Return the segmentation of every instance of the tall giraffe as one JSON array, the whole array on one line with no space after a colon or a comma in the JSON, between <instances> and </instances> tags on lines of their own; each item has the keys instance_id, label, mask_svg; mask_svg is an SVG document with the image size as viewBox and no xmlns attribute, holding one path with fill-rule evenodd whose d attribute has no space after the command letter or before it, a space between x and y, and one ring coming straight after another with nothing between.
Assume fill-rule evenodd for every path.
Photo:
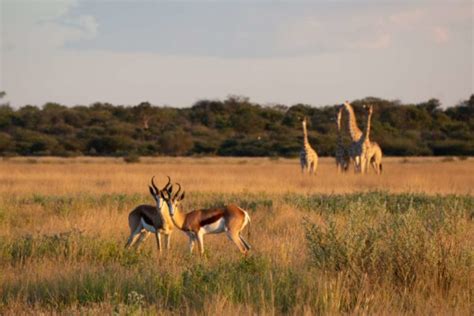
<instances>
[{"instance_id":1,"label":"tall giraffe","mask_svg":"<svg viewBox=\"0 0 474 316\"><path fill-rule=\"evenodd\" d=\"M362 131L359 129L353 108L348 101L345 101L343 106L348 115L347 116L348 123L347 126L351 139L351 143L349 147L349 154L350 158L354 161L354 170L356 173L361 171L361 162L363 154L363 145L360 141L363 135Z\"/></svg>"},{"instance_id":2,"label":"tall giraffe","mask_svg":"<svg viewBox=\"0 0 474 316\"><path fill-rule=\"evenodd\" d=\"M368 170L369 164L371 164L376 174L380 174L382 171L382 152L380 146L375 142L370 141L371 119L373 111L373 105L367 106L364 105L364 107L367 112L367 119L366 130L363 136L362 135L364 150L363 149L364 155L362 163L362 172L367 172Z\"/></svg>"},{"instance_id":3,"label":"tall giraffe","mask_svg":"<svg viewBox=\"0 0 474 316\"><path fill-rule=\"evenodd\" d=\"M345 147L343 143L342 132L342 127L341 123L343 107L341 106L338 111L337 114L336 120L337 126L337 131L338 135L335 153L336 163L336 165L338 173L345 172L348 170L350 159L348 151Z\"/></svg>"},{"instance_id":4,"label":"tall giraffe","mask_svg":"<svg viewBox=\"0 0 474 316\"><path fill-rule=\"evenodd\" d=\"M309 173L314 174L316 171L318 163L318 156L315 150L310 145L308 140L307 127L306 128L307 122L306 117L304 117L302 121L303 130L304 138L304 142L303 147L300 154L300 161L302 173L306 171Z\"/></svg>"}]
</instances>

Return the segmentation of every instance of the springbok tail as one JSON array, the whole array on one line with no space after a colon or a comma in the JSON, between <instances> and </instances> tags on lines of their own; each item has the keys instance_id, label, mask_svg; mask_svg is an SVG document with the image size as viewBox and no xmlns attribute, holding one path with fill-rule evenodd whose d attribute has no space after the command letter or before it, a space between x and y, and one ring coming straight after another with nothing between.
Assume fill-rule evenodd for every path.
<instances>
[{"instance_id":1,"label":"springbok tail","mask_svg":"<svg viewBox=\"0 0 474 316\"><path fill-rule=\"evenodd\" d=\"M250 241L251 232L250 228L250 224L251 222L250 217L246 211L244 211L245 216L248 226L248 238Z\"/></svg>"},{"instance_id":2,"label":"springbok tail","mask_svg":"<svg viewBox=\"0 0 474 316\"><path fill-rule=\"evenodd\" d=\"M248 225L247 233L247 237L249 241L249 242L245 241L244 238L243 239L241 235L240 238L244 244L248 251L249 250L251 249L250 243L249 245L251 235L250 223L251 223L250 217L246 211L241 208L240 209L244 212L245 216L245 221Z\"/></svg>"}]
</instances>

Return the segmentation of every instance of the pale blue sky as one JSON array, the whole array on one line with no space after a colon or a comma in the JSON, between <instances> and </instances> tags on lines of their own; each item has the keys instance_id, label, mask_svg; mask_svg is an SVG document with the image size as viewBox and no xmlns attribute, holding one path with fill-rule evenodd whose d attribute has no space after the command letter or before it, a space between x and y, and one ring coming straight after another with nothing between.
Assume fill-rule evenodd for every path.
<instances>
[{"instance_id":1,"label":"pale blue sky","mask_svg":"<svg viewBox=\"0 0 474 316\"><path fill-rule=\"evenodd\" d=\"M13 106L28 104L42 105L49 100L69 105L88 104L97 101L133 105L145 100L157 105L189 106L201 98L224 98L230 94L246 95L256 102L294 104L300 102L315 105L324 105L371 96L419 103L432 97L439 98L445 106L451 106L473 94L473 3L469 1L399 1L393 2L367 1L316 1L312 2L290 1L281 2L259 1L165 1L0 0L2 17L0 90L8 91L8 99Z\"/></svg>"}]
</instances>

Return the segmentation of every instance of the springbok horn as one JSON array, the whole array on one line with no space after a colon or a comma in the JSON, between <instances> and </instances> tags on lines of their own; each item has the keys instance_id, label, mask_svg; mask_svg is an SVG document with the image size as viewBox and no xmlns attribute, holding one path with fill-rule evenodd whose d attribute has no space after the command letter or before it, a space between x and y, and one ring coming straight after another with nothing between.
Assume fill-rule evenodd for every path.
<instances>
[{"instance_id":1,"label":"springbok horn","mask_svg":"<svg viewBox=\"0 0 474 316\"><path fill-rule=\"evenodd\" d=\"M170 187L171 181L171 180L169 176L167 176L168 180L168 183L164 186L162 190L168 190L169 185Z\"/></svg>"},{"instance_id":2,"label":"springbok horn","mask_svg":"<svg viewBox=\"0 0 474 316\"><path fill-rule=\"evenodd\" d=\"M149 190L152 195L152 196L156 196L158 194L156 193L155 193L154 189L150 186L149 185Z\"/></svg>"},{"instance_id":3,"label":"springbok horn","mask_svg":"<svg viewBox=\"0 0 474 316\"><path fill-rule=\"evenodd\" d=\"M155 191L155 194L159 194L160 191L156 186L154 182L154 177L156 176L153 176L151 180L152 185Z\"/></svg>"},{"instance_id":4,"label":"springbok horn","mask_svg":"<svg viewBox=\"0 0 474 316\"><path fill-rule=\"evenodd\" d=\"M168 201L171 200L171 195L169 191L167 190L162 190L164 191L160 191L160 193L163 199Z\"/></svg>"},{"instance_id":5,"label":"springbok horn","mask_svg":"<svg viewBox=\"0 0 474 316\"><path fill-rule=\"evenodd\" d=\"M181 190L181 185L178 183L175 184L178 186L178 190L174 196L173 199L174 201L176 199Z\"/></svg>"}]
</instances>

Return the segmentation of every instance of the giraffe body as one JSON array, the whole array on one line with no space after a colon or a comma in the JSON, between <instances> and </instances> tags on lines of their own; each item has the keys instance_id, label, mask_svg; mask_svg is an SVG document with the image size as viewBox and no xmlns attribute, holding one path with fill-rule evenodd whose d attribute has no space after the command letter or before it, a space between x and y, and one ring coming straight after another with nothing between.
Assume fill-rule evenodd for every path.
<instances>
[{"instance_id":1,"label":"giraffe body","mask_svg":"<svg viewBox=\"0 0 474 316\"><path fill-rule=\"evenodd\" d=\"M347 114L347 118L348 122L347 126L351 139L351 143L349 146L349 154L350 158L354 161L354 172L358 173L362 172L363 165L365 164L365 153L364 142L363 135L362 131L358 127L354 111L351 105L346 101L343 105L344 109Z\"/></svg>"},{"instance_id":2,"label":"giraffe body","mask_svg":"<svg viewBox=\"0 0 474 316\"><path fill-rule=\"evenodd\" d=\"M366 167L368 170L368 164L370 163L376 174L381 174L382 172L382 156L383 156L381 148L378 144L377 142L370 142L370 147L368 148L367 155L367 167Z\"/></svg>"},{"instance_id":3,"label":"giraffe body","mask_svg":"<svg viewBox=\"0 0 474 316\"><path fill-rule=\"evenodd\" d=\"M309 143L308 138L306 124L306 118L304 118L302 122L304 137L304 142L303 147L300 154L300 162L302 173L308 172L310 174L315 174L318 164L318 156L316 152Z\"/></svg>"},{"instance_id":4,"label":"giraffe body","mask_svg":"<svg viewBox=\"0 0 474 316\"><path fill-rule=\"evenodd\" d=\"M370 141L371 120L373 109L372 105L363 107L367 110L367 119L366 130L363 136L362 135L363 147L362 172L367 173L369 168L369 164L371 164L376 174L380 174L382 170L382 163L381 165L382 157L382 152L380 146L375 142Z\"/></svg>"},{"instance_id":5,"label":"giraffe body","mask_svg":"<svg viewBox=\"0 0 474 316\"><path fill-rule=\"evenodd\" d=\"M349 166L350 160L350 155L348 149L344 147L342 136L342 128L341 124L342 112L342 107L338 110L337 117L336 117L338 136L335 153L336 165L338 173L345 172L347 171Z\"/></svg>"}]
</instances>

